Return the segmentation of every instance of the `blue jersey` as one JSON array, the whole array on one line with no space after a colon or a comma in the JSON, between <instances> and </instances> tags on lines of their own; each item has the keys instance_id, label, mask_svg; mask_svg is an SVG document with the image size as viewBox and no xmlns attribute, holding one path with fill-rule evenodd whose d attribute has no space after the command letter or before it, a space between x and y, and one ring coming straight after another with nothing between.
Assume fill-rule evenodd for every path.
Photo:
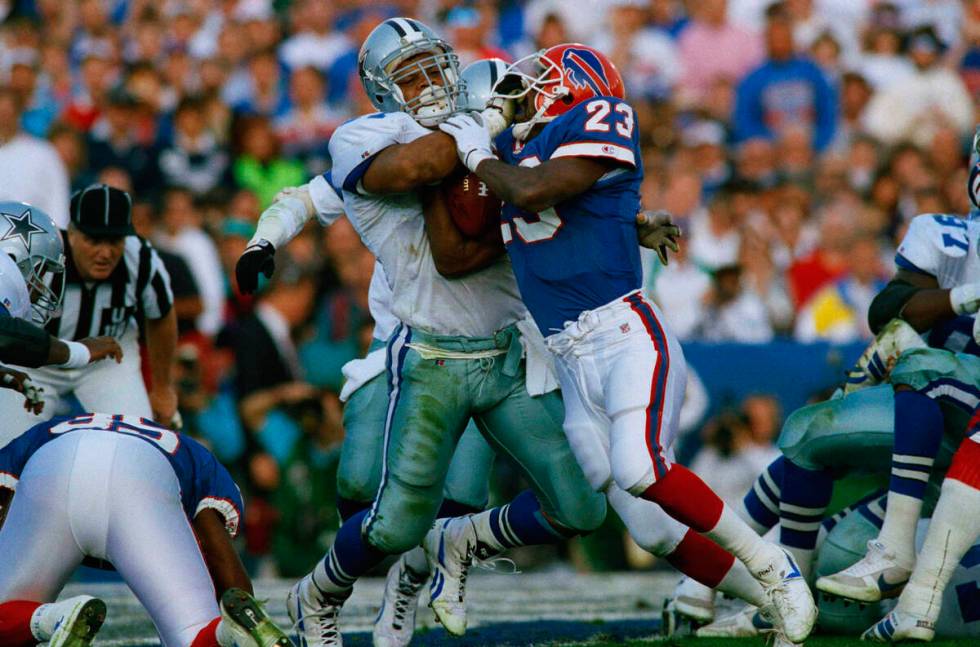
<instances>
[{"instance_id":1,"label":"blue jersey","mask_svg":"<svg viewBox=\"0 0 980 647\"><path fill-rule=\"evenodd\" d=\"M496 147L502 160L511 164L532 167L559 157L588 157L617 163L588 190L540 213L530 213L506 203L503 210L503 233L514 271L524 301L544 336L560 331L566 322L575 320L584 311L597 308L641 287L642 275L636 219L640 206L639 189L643 176L640 146L632 108L620 99L604 97L583 102L546 125L540 133L522 146L508 130L497 138Z\"/></svg>"},{"instance_id":2,"label":"blue jersey","mask_svg":"<svg viewBox=\"0 0 980 647\"><path fill-rule=\"evenodd\" d=\"M26 464L39 448L67 433L76 432L94 433L98 432L119 433L141 439L159 450L171 465L180 483L182 505L189 519L193 519L200 510L207 508L215 509L224 518L226 527L232 536L237 535L243 515L243 503L240 492L230 475L209 450L193 439L139 417L102 414L86 414L74 417L57 417L32 427L0 450L0 485L14 489Z\"/></svg>"}]
</instances>

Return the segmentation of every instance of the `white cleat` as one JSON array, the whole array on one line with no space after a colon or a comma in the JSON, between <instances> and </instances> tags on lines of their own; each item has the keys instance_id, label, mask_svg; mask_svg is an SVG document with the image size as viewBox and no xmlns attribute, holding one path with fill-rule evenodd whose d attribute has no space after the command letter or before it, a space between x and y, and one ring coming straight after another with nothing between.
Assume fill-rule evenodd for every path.
<instances>
[{"instance_id":1,"label":"white cleat","mask_svg":"<svg viewBox=\"0 0 980 647\"><path fill-rule=\"evenodd\" d=\"M465 589L467 574L477 550L476 530L468 516L438 520L422 542L432 575L430 586L430 605L438 620L452 636L461 636L465 634L467 623L465 601Z\"/></svg>"},{"instance_id":2,"label":"white cleat","mask_svg":"<svg viewBox=\"0 0 980 647\"><path fill-rule=\"evenodd\" d=\"M867 543L868 549L865 557L849 567L837 573L821 577L816 582L817 589L827 594L863 602L877 602L883 599L895 597L901 593L910 578L914 564L900 559L882 543L876 540L872 540Z\"/></svg>"},{"instance_id":3,"label":"white cleat","mask_svg":"<svg viewBox=\"0 0 980 647\"><path fill-rule=\"evenodd\" d=\"M414 631L419 596L426 579L425 575L417 574L407 567L405 555L402 555L388 571L382 605L374 624L373 633L373 647L406 647L411 641Z\"/></svg>"},{"instance_id":4,"label":"white cleat","mask_svg":"<svg viewBox=\"0 0 980 647\"><path fill-rule=\"evenodd\" d=\"M89 647L105 620L107 611L105 602L100 599L85 595L81 595L58 602L42 605L30 622L33 635L46 637L48 645L52 647Z\"/></svg>"},{"instance_id":5,"label":"white cleat","mask_svg":"<svg viewBox=\"0 0 980 647\"><path fill-rule=\"evenodd\" d=\"M348 596L339 595L334 597L323 596L319 599L309 600L304 592L310 587L304 586L305 578L291 588L287 596L286 604L287 612L298 635L300 647L342 647L343 643L338 624L338 618L343 604Z\"/></svg>"},{"instance_id":6,"label":"white cleat","mask_svg":"<svg viewBox=\"0 0 980 647\"><path fill-rule=\"evenodd\" d=\"M691 578L682 577L675 588L673 598L674 607L677 613L698 624L705 624L710 623L714 620L715 610L715 591Z\"/></svg>"},{"instance_id":7,"label":"white cleat","mask_svg":"<svg viewBox=\"0 0 980 647\"><path fill-rule=\"evenodd\" d=\"M812 594L806 581L792 557L786 551L782 551L783 559L771 565L772 572L776 574L778 579L762 583L767 597L772 605L775 625L784 634L784 638L792 643L802 643L811 633L817 617L817 609Z\"/></svg>"},{"instance_id":8,"label":"white cleat","mask_svg":"<svg viewBox=\"0 0 980 647\"><path fill-rule=\"evenodd\" d=\"M907 640L929 642L933 640L935 633L935 627L934 623L923 618L919 618L910 614L895 609L862 634L861 639L865 641L889 643Z\"/></svg>"},{"instance_id":9,"label":"white cleat","mask_svg":"<svg viewBox=\"0 0 980 647\"><path fill-rule=\"evenodd\" d=\"M728 616L698 629L694 634L698 637L733 638L754 637L770 633L774 630L774 625L768 617L756 607L749 605L733 615Z\"/></svg>"}]
</instances>

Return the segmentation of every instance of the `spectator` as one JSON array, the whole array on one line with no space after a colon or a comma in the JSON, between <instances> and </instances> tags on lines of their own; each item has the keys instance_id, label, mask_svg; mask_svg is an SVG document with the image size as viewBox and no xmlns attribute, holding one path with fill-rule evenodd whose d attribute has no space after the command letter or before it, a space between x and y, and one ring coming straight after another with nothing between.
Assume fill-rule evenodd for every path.
<instances>
[{"instance_id":1,"label":"spectator","mask_svg":"<svg viewBox=\"0 0 980 647\"><path fill-rule=\"evenodd\" d=\"M293 72L290 82L290 98L292 102L292 108L275 122L275 130L281 144L283 153L286 157L303 160L307 176L314 176L325 172L329 165L328 140L334 129L344 121L346 115L329 108L325 102L323 77L315 68L305 67Z\"/></svg>"},{"instance_id":2,"label":"spectator","mask_svg":"<svg viewBox=\"0 0 980 647\"><path fill-rule=\"evenodd\" d=\"M209 132L206 127L203 101L195 96L183 100L177 108L174 118L175 131L171 143L162 149L158 158L158 164L165 184L185 188L195 195L200 196L216 188L226 175L229 161L227 152L222 149L213 133Z\"/></svg>"},{"instance_id":3,"label":"spectator","mask_svg":"<svg viewBox=\"0 0 980 647\"><path fill-rule=\"evenodd\" d=\"M263 117L252 117L242 121L240 143L241 153L233 165L233 177L238 186L253 191L258 197L263 209L271 203L274 196L284 187L302 185L307 178L302 162L281 157L279 143L268 120Z\"/></svg>"},{"instance_id":4,"label":"spectator","mask_svg":"<svg viewBox=\"0 0 980 647\"><path fill-rule=\"evenodd\" d=\"M113 81L111 63L106 52L97 50L90 53L85 57L81 64L80 82L62 116L63 121L83 132L87 132L97 120L105 106L107 95Z\"/></svg>"},{"instance_id":5,"label":"spectator","mask_svg":"<svg viewBox=\"0 0 980 647\"><path fill-rule=\"evenodd\" d=\"M20 124L22 104L15 92L6 87L0 87L0 199L22 201L44 210L61 229L68 226L69 179L66 167L56 150L49 142L33 136L22 130Z\"/></svg>"},{"instance_id":6,"label":"spectator","mask_svg":"<svg viewBox=\"0 0 980 647\"><path fill-rule=\"evenodd\" d=\"M913 73L899 84L890 85L876 94L867 107L864 120L867 131L885 144L895 144L901 141L910 140L921 146L927 146L938 128L951 125L961 136L967 136L972 132L974 124L974 103L961 78L955 72L941 65L942 45L931 28L921 28L909 37L909 53L915 67Z\"/></svg>"},{"instance_id":7,"label":"spectator","mask_svg":"<svg viewBox=\"0 0 980 647\"><path fill-rule=\"evenodd\" d=\"M753 291L746 289L742 277L742 266L735 264L715 268L712 277L712 286L705 298L705 311L696 337L705 341L714 342L765 343L771 341L774 333L765 304Z\"/></svg>"},{"instance_id":8,"label":"spectator","mask_svg":"<svg viewBox=\"0 0 980 647\"><path fill-rule=\"evenodd\" d=\"M459 58L461 68L477 60L488 58L501 58L506 60L510 58L508 53L487 43L488 30L489 26L479 11L466 5L452 8L447 14L444 26Z\"/></svg>"},{"instance_id":9,"label":"spectator","mask_svg":"<svg viewBox=\"0 0 980 647\"><path fill-rule=\"evenodd\" d=\"M226 92L224 98L236 114L249 115L259 115L271 118L277 117L287 112L289 107L288 98L288 80L281 67L274 50L270 49L257 52L250 57L248 64L248 73L238 91L240 96L231 96Z\"/></svg>"},{"instance_id":10,"label":"spectator","mask_svg":"<svg viewBox=\"0 0 980 647\"><path fill-rule=\"evenodd\" d=\"M847 271L848 265L847 258L856 230L852 211L848 205L839 200L823 208L818 217L819 225L819 241L814 250L804 256L797 258L788 269L788 278L795 307L799 309L821 288L828 283L837 279Z\"/></svg>"},{"instance_id":11,"label":"spectator","mask_svg":"<svg viewBox=\"0 0 980 647\"><path fill-rule=\"evenodd\" d=\"M902 55L902 35L899 28L897 12L892 11L895 7L886 3L878 8L878 20L872 23L865 35L863 52L858 61L856 71L869 81L876 91L882 91L902 82L913 74L913 67L908 59Z\"/></svg>"},{"instance_id":12,"label":"spectator","mask_svg":"<svg viewBox=\"0 0 980 647\"><path fill-rule=\"evenodd\" d=\"M110 167L119 167L127 170L133 181L133 189L137 195L143 196L154 189L159 183L155 152L141 143L138 139L135 120L136 114L136 100L121 86L109 94L105 112L95 123L87 136L88 164L92 171L97 173L103 169Z\"/></svg>"},{"instance_id":13,"label":"spectator","mask_svg":"<svg viewBox=\"0 0 980 647\"><path fill-rule=\"evenodd\" d=\"M731 193L727 190L719 190L711 200L707 208L696 211L691 218L691 244L690 253L693 261L702 267L711 270L737 262L740 236L731 207Z\"/></svg>"},{"instance_id":14,"label":"spectator","mask_svg":"<svg viewBox=\"0 0 980 647\"><path fill-rule=\"evenodd\" d=\"M833 138L837 117L837 97L820 68L806 57L794 55L793 35L791 23L778 4L768 10L765 35L768 59L746 76L739 84L736 91L736 104L732 119L737 140L742 141L756 137L779 138L786 129L792 127L802 127L810 129L814 149L821 152Z\"/></svg>"},{"instance_id":15,"label":"spectator","mask_svg":"<svg viewBox=\"0 0 980 647\"><path fill-rule=\"evenodd\" d=\"M678 40L678 46L681 64L681 74L678 101L683 105L695 104L703 99L711 85L720 78L731 80L739 79L763 59L762 43L757 35L743 28L730 23L727 17L727 0L704 0L691 4L692 21L682 32Z\"/></svg>"},{"instance_id":16,"label":"spectator","mask_svg":"<svg viewBox=\"0 0 980 647\"><path fill-rule=\"evenodd\" d=\"M351 43L345 35L333 29L334 12L332 3L315 0L303 0L291 6L290 17L294 33L282 43L279 49L279 55L283 63L293 71L305 67L313 67L322 72L327 71L334 61L350 47Z\"/></svg>"},{"instance_id":17,"label":"spectator","mask_svg":"<svg viewBox=\"0 0 980 647\"><path fill-rule=\"evenodd\" d=\"M658 272L653 284L653 297L660 306L672 332L682 341L687 341L695 335L698 325L703 320L705 298L711 286L711 277L691 261L689 254L689 238L685 235L678 240L678 250L671 259L669 264Z\"/></svg>"},{"instance_id":18,"label":"spectator","mask_svg":"<svg viewBox=\"0 0 980 647\"><path fill-rule=\"evenodd\" d=\"M847 72L842 77L841 84L838 128L831 148L837 152L846 151L863 131L862 121L865 109L873 94L872 88L864 77L855 72Z\"/></svg>"},{"instance_id":19,"label":"spectator","mask_svg":"<svg viewBox=\"0 0 980 647\"><path fill-rule=\"evenodd\" d=\"M797 340L806 343L820 340L842 343L870 340L873 336L867 322L868 309L872 300L887 284L882 265L878 246L874 238L864 237L855 240L846 257L847 271L845 275L814 293L804 305L798 316L794 335Z\"/></svg>"},{"instance_id":20,"label":"spectator","mask_svg":"<svg viewBox=\"0 0 980 647\"><path fill-rule=\"evenodd\" d=\"M187 189L173 188L165 192L162 203L162 229L154 239L158 246L180 256L188 266L201 296L203 311L196 319L196 328L206 336L214 336L223 325L224 301L224 275L215 243L209 235L203 230L199 212L195 205L192 194Z\"/></svg>"},{"instance_id":21,"label":"spectator","mask_svg":"<svg viewBox=\"0 0 980 647\"><path fill-rule=\"evenodd\" d=\"M594 46L601 51L608 53L624 77L628 95L655 98L667 98L680 75L680 64L674 41L662 30L646 27L648 3L641 0L614 0L609 8L607 20L608 26L595 41Z\"/></svg>"}]
</instances>

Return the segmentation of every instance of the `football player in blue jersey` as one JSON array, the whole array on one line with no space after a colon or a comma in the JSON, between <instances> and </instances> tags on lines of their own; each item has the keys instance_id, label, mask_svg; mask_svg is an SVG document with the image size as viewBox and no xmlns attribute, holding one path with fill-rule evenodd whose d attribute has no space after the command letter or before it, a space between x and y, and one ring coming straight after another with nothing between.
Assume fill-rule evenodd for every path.
<instances>
[{"instance_id":1,"label":"football player in blue jersey","mask_svg":"<svg viewBox=\"0 0 980 647\"><path fill-rule=\"evenodd\" d=\"M639 192L643 171L634 111L625 100L622 77L604 54L583 45L566 43L535 54L511 68L525 80L525 90L510 98L523 102L519 122L492 142L488 129L472 115L455 115L438 127L455 139L460 160L505 201L502 232L522 297L554 356L565 402L565 431L579 462L594 488L602 492L613 483L633 496L656 502L677 520L702 533L743 561L768 592L786 639L800 643L811 631L817 613L809 588L789 554L758 537L705 483L673 459L672 445L686 380L686 365L680 346L664 325L657 306L642 296L638 237L633 219L640 209ZM525 72L526 62L536 66L532 73Z\"/></svg>"},{"instance_id":2,"label":"football player in blue jersey","mask_svg":"<svg viewBox=\"0 0 980 647\"><path fill-rule=\"evenodd\" d=\"M0 570L0 644L15 646L43 643L58 647L82 647L89 645L107 615L104 601L84 595L54 602L72 572L82 563L116 569L140 600L167 647L286 646L292 644L251 597L251 584L231 542L242 522L243 506L240 492L227 471L208 450L194 440L145 419L119 415L89 414L73 417L59 417L34 426L0 450L0 554L5 562Z\"/></svg>"}]
</instances>

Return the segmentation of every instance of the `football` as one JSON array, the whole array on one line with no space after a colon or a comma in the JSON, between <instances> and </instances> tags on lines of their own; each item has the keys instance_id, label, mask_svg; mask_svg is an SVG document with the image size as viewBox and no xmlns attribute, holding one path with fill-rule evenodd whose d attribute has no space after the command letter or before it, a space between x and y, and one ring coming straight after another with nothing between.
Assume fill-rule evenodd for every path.
<instances>
[{"instance_id":1,"label":"football","mask_svg":"<svg viewBox=\"0 0 980 647\"><path fill-rule=\"evenodd\" d=\"M467 237L477 239L483 238L495 230L499 230L502 202L475 173L466 171L449 177L440 186L452 220L461 232Z\"/></svg>"}]
</instances>

